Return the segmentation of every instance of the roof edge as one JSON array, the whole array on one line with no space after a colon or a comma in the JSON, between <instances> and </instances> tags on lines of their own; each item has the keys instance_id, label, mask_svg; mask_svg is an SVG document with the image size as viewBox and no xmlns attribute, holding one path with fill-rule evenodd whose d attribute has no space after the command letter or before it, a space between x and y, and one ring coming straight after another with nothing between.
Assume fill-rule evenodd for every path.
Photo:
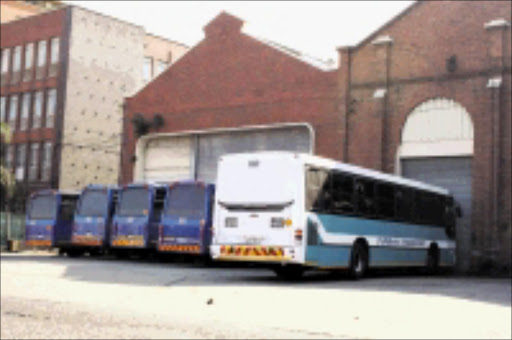
<instances>
[{"instance_id":1,"label":"roof edge","mask_svg":"<svg viewBox=\"0 0 512 340\"><path fill-rule=\"evenodd\" d=\"M353 51L357 50L371 41L383 30L389 27L417 7L427 2L427 1L417 0L409 6L404 9L378 28L357 44L350 48Z\"/></svg>"}]
</instances>

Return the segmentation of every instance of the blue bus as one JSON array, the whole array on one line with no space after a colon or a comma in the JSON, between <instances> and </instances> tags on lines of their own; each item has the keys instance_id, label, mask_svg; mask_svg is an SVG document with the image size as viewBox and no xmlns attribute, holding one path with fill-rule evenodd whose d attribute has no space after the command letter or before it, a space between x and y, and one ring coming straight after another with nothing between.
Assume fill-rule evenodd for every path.
<instances>
[{"instance_id":1,"label":"blue bus","mask_svg":"<svg viewBox=\"0 0 512 340\"><path fill-rule=\"evenodd\" d=\"M161 221L159 228L158 249L161 252L192 254L209 257L209 247L211 240L211 232L213 208L215 189L215 185L197 181L183 181L172 183L167 189L167 196L162 214Z\"/></svg>"},{"instance_id":2,"label":"blue bus","mask_svg":"<svg viewBox=\"0 0 512 340\"><path fill-rule=\"evenodd\" d=\"M163 208L168 185L153 183L133 183L120 188L117 206L113 217L110 244L112 252L120 257L134 252L141 254L150 253L157 250L158 228Z\"/></svg>"},{"instance_id":3,"label":"blue bus","mask_svg":"<svg viewBox=\"0 0 512 340\"><path fill-rule=\"evenodd\" d=\"M118 191L118 187L91 184L82 190L75 212L72 234L72 240L73 250L67 253L72 256L77 256L81 255L85 252L89 252L90 255L98 255L104 253L109 245L111 224L114 210L117 201Z\"/></svg>"},{"instance_id":4,"label":"blue bus","mask_svg":"<svg viewBox=\"0 0 512 340\"><path fill-rule=\"evenodd\" d=\"M364 276L368 268L395 267L425 267L434 272L441 266L453 266L455 262L455 235L456 219L460 209L448 191L439 187L311 155L282 152L263 152L259 153L234 154L222 156L219 160L215 206L214 233L211 248L213 260L254 261L268 263L278 276L285 278L298 278L306 269L347 270L354 279Z\"/></svg>"},{"instance_id":5,"label":"blue bus","mask_svg":"<svg viewBox=\"0 0 512 340\"><path fill-rule=\"evenodd\" d=\"M29 198L27 205L27 210L25 224L26 233L25 238L25 245L28 247L34 247L49 248L54 247L59 248L61 253L66 252L72 248L71 240L73 216L79 196L78 192L57 191L48 189L35 192Z\"/></svg>"}]
</instances>

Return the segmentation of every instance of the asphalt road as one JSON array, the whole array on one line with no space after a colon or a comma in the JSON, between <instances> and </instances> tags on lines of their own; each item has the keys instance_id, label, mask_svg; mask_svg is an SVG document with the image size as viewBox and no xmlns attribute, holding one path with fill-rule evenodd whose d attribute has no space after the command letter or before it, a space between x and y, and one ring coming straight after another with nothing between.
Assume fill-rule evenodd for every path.
<instances>
[{"instance_id":1,"label":"asphalt road","mask_svg":"<svg viewBox=\"0 0 512 340\"><path fill-rule=\"evenodd\" d=\"M430 277L419 274L379 273L361 281L353 281L320 273L310 273L302 281L290 283L277 279L272 272L262 268L217 266L207 267L192 263L164 263L136 260L118 260L110 258L83 258L73 259L52 254L33 253L1 254L1 339L16 338L179 338L184 339L227 338L395 338L465 338L511 338L511 279L466 278L450 275Z\"/></svg>"}]
</instances>

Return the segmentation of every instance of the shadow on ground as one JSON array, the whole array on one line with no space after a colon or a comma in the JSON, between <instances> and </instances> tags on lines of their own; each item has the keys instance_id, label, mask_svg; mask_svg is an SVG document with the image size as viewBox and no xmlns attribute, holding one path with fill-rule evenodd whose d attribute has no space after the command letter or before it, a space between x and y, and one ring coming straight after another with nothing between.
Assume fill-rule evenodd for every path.
<instances>
[{"instance_id":1,"label":"shadow on ground","mask_svg":"<svg viewBox=\"0 0 512 340\"><path fill-rule=\"evenodd\" d=\"M71 258L54 254L42 254L13 253L1 255L1 263L16 262L65 266L64 278L89 282L146 286L162 286L166 287L189 286L227 286L246 287L263 286L321 289L349 289L372 292L376 291L436 295L483 302L510 307L512 302L511 283L510 278L490 278L459 276L447 272L436 276L425 276L421 270L385 270L373 271L363 280L353 281L344 273L334 274L318 271L308 271L302 279L295 281L285 281L277 278L271 270L261 265L225 262L204 263L193 258L179 257L162 259L150 258L136 258L118 259L113 256Z\"/></svg>"}]
</instances>

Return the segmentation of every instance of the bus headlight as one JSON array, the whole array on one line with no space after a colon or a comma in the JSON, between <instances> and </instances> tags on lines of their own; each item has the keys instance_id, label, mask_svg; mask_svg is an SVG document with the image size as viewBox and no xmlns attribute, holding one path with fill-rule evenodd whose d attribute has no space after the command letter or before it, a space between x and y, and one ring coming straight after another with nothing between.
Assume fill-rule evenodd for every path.
<instances>
[{"instance_id":1,"label":"bus headlight","mask_svg":"<svg viewBox=\"0 0 512 340\"><path fill-rule=\"evenodd\" d=\"M225 227L231 228L235 228L238 227L238 219L235 217L226 217L225 220Z\"/></svg>"}]
</instances>

